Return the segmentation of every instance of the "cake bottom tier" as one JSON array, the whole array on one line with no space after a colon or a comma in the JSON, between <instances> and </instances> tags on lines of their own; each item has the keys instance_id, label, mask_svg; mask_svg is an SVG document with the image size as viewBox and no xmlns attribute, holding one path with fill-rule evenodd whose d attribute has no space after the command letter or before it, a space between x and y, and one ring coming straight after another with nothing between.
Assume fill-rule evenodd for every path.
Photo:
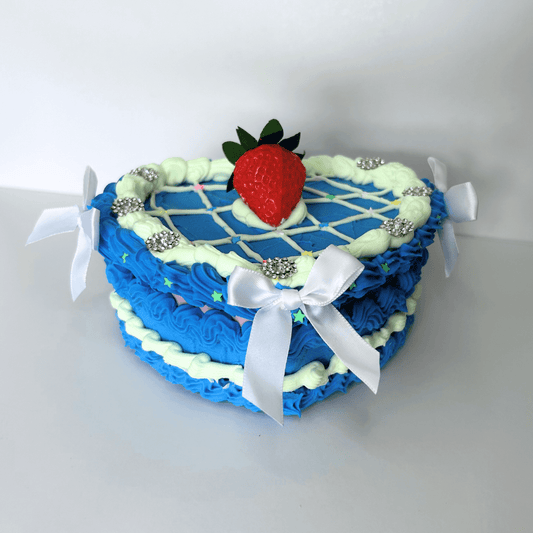
<instances>
[{"instance_id":1,"label":"cake bottom tier","mask_svg":"<svg viewBox=\"0 0 533 533\"><path fill-rule=\"evenodd\" d=\"M227 401L239 406L243 406L255 412L260 411L257 407L242 397L242 379L243 369L241 365L231 365L213 362L207 353L191 354L183 353L179 344L175 342L163 341L155 330L146 329L140 318L134 314L128 302L113 292L110 299L117 312L121 331L127 346L133 349L139 358L150 365L171 383L179 384L209 400L217 402ZM283 398L284 414L301 416L301 412L312 404L323 400L338 391L345 392L352 383L360 382L359 378L351 372L334 356L327 369L320 362L311 363L304 368L307 384L294 389L294 383L301 384L301 376L295 379L290 374L285 377ZM388 332L376 332L375 336L381 334L383 340L380 346L376 346L380 354L380 364L382 368L404 344L408 333L414 321L414 314L400 313L391 325Z\"/></svg>"}]
</instances>

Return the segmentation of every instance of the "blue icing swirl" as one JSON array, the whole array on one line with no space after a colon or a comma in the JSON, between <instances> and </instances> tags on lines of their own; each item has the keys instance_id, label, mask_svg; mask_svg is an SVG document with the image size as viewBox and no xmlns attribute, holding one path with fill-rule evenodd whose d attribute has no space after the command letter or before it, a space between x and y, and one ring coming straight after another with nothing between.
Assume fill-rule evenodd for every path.
<instances>
[{"instance_id":1,"label":"blue icing swirl","mask_svg":"<svg viewBox=\"0 0 533 533\"><path fill-rule=\"evenodd\" d=\"M247 322L241 327L230 317L237 316L253 319L256 311L227 305L227 281L209 264L195 264L190 269L174 263L165 264L149 252L141 239L129 230L122 229L110 211L110 206L115 197L115 185L111 184L91 204L101 211L101 236L99 250L106 262L107 278L120 296L128 300L136 313L147 327L158 331L163 339L178 342L185 351L194 353L207 352L215 361L243 365L252 322ZM432 213L425 226L417 230L411 242L372 258L363 259L365 269L356 282L356 287L345 292L333 303L360 334L365 335L382 327L393 312L406 310L405 301L412 293L421 276L421 270L428 258L426 247L433 242L434 234L440 223L447 215L442 195L439 191L434 191L431 201ZM311 325L293 324L293 332L286 371L292 374L307 363L318 360L327 365L333 354ZM177 305L171 293L181 295L189 305ZM214 291L223 294L222 302L215 302L211 296ZM199 308L205 305L214 309L204 314ZM171 281L171 287L164 284L164 277ZM121 258L125 251L128 255L126 263Z\"/></svg>"},{"instance_id":2,"label":"blue icing swirl","mask_svg":"<svg viewBox=\"0 0 533 533\"><path fill-rule=\"evenodd\" d=\"M162 357L154 352L143 351L141 341L126 332L124 322L119 319L120 329L125 340L126 346L132 348L140 359L149 364L169 382L182 385L191 392L199 393L202 397L215 402L227 401L237 406L243 406L255 412L260 411L257 407L242 397L242 387L226 380L214 381L192 378L183 370L165 363ZM322 401L336 392L346 392L350 384L360 381L352 372L332 375L327 384L312 390L301 387L295 391L283 393L283 404L284 414L301 416L301 412L312 404ZM380 366L383 367L398 350L404 345L408 331L414 322L414 316L408 316L405 328L401 331L393 333L385 346L379 348L380 356Z\"/></svg>"}]
</instances>

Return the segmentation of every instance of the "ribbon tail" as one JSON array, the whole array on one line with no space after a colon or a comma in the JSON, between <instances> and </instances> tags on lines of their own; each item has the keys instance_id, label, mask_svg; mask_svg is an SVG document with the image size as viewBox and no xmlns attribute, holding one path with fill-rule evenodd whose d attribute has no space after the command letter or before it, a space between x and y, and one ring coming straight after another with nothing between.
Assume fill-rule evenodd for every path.
<instances>
[{"instance_id":1,"label":"ribbon tail","mask_svg":"<svg viewBox=\"0 0 533 533\"><path fill-rule=\"evenodd\" d=\"M71 269L71 275L70 279L71 283L71 294L74 302L77 298L86 287L86 279L92 248L90 237L80 230L78 236L77 246Z\"/></svg>"},{"instance_id":2,"label":"ribbon tail","mask_svg":"<svg viewBox=\"0 0 533 533\"><path fill-rule=\"evenodd\" d=\"M453 223L447 218L443 223L442 227L438 231L439 238L443 252L445 263L445 273L446 277L449 277L457 261L459 251L453 227Z\"/></svg>"},{"instance_id":3,"label":"ribbon tail","mask_svg":"<svg viewBox=\"0 0 533 533\"><path fill-rule=\"evenodd\" d=\"M292 330L292 319L290 311L283 309L277 305L271 305L258 310L254 319L245 360L242 395L281 425L283 425L283 383Z\"/></svg>"},{"instance_id":4,"label":"ribbon tail","mask_svg":"<svg viewBox=\"0 0 533 533\"><path fill-rule=\"evenodd\" d=\"M99 241L99 228L100 212L97 208L93 208L81 214L81 228L84 233L89 237L91 244L91 249L96 251L98 249Z\"/></svg>"},{"instance_id":5,"label":"ribbon tail","mask_svg":"<svg viewBox=\"0 0 533 533\"><path fill-rule=\"evenodd\" d=\"M95 173L93 169L89 166L87 166L85 171L84 178L84 208L87 208L96 194L97 184L97 178Z\"/></svg>"},{"instance_id":6,"label":"ribbon tail","mask_svg":"<svg viewBox=\"0 0 533 533\"><path fill-rule=\"evenodd\" d=\"M380 354L360 336L333 305L329 304L321 307L306 306L307 316L310 321L323 340L347 367L376 394L380 378Z\"/></svg>"},{"instance_id":7,"label":"ribbon tail","mask_svg":"<svg viewBox=\"0 0 533 533\"><path fill-rule=\"evenodd\" d=\"M47 209L43 211L27 241L26 245L30 244L54 235L74 231L78 223L78 218L80 211L78 206L71 206L71 207Z\"/></svg>"}]
</instances>

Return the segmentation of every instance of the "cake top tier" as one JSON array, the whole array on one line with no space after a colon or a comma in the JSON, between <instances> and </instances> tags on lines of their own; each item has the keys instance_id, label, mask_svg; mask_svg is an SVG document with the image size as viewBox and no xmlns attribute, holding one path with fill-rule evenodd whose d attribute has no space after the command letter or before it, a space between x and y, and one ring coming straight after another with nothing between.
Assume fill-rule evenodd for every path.
<instances>
[{"instance_id":1,"label":"cake top tier","mask_svg":"<svg viewBox=\"0 0 533 533\"><path fill-rule=\"evenodd\" d=\"M261 220L234 191L226 192L228 180L235 166L225 159L211 161L205 157L187 162L180 158L167 159L160 165L151 164L126 174L116 185L116 198L113 208L120 227L131 230L145 242L153 255L164 262L189 267L196 263L209 263L222 277L227 277L237 265L261 271L264 261L276 257L287 258L295 264L296 273L283 281L284 286L295 287L303 285L316 258L329 244L334 244L359 258L372 257L411 241L415 230L425 224L431 212L430 199L431 189L410 169L399 163L385 163L380 159L317 156L302 160L306 176L302 197L288 218L275 227Z\"/></svg>"}]
</instances>

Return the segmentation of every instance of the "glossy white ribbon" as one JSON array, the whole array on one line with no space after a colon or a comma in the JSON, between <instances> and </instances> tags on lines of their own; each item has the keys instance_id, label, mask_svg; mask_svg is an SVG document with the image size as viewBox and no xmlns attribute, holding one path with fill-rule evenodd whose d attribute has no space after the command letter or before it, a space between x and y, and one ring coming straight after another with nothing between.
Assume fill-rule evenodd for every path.
<instances>
[{"instance_id":1,"label":"glossy white ribbon","mask_svg":"<svg viewBox=\"0 0 533 533\"><path fill-rule=\"evenodd\" d=\"M464 222L477 220L478 202L477 195L471 182L460 184L453 186L448 190L447 183L447 169L444 163L432 157L428 157L428 161L434 177L434 183L439 190L444 193L444 198L449 215L444 221L438 233L445 260L445 276L449 277L457 261L459 252L453 226L453 222L459 223Z\"/></svg>"},{"instance_id":2,"label":"glossy white ribbon","mask_svg":"<svg viewBox=\"0 0 533 533\"><path fill-rule=\"evenodd\" d=\"M74 231L79 226L79 231L76 250L72 265L70 281L72 298L74 301L86 287L86 276L92 250L97 250L99 239L99 223L100 211L94 208L88 209L89 205L96 194L97 178L92 168L87 166L84 177L84 199L82 208L76 205L71 207L47 209L42 213L26 243L27 245L53 235Z\"/></svg>"},{"instance_id":3,"label":"glossy white ribbon","mask_svg":"<svg viewBox=\"0 0 533 533\"><path fill-rule=\"evenodd\" d=\"M240 307L258 309L253 322L245 361L243 381L243 397L250 401L279 423L283 425L283 383L292 332L292 310L301 309L322 339L348 368L355 374L376 394L380 377L379 352L372 347L360 336L331 303L344 293L364 269L363 265L350 254L330 245L318 258L310 272L307 281L301 290L275 288L270 279L259 273L236 266L228 281L228 304Z\"/></svg>"}]
</instances>

